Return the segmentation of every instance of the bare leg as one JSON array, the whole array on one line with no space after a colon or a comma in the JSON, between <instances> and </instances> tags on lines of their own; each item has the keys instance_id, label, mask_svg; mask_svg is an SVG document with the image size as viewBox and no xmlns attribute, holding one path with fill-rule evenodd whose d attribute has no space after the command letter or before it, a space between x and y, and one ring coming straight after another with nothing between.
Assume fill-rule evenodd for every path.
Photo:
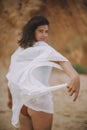
<instances>
[{"instance_id":1,"label":"bare leg","mask_svg":"<svg viewBox=\"0 0 87 130\"><path fill-rule=\"evenodd\" d=\"M23 106L19 116L20 126L20 128L18 129L23 130L33 130L32 122L31 118L27 113L26 108L27 107Z\"/></svg>"},{"instance_id":2,"label":"bare leg","mask_svg":"<svg viewBox=\"0 0 87 130\"><path fill-rule=\"evenodd\" d=\"M33 125L34 130L51 130L52 128L53 114L42 112L33 110L29 108L28 109L28 113L31 117Z\"/></svg>"},{"instance_id":3,"label":"bare leg","mask_svg":"<svg viewBox=\"0 0 87 130\"><path fill-rule=\"evenodd\" d=\"M12 108L12 97L9 87L8 90L8 101L7 105L11 110Z\"/></svg>"}]
</instances>

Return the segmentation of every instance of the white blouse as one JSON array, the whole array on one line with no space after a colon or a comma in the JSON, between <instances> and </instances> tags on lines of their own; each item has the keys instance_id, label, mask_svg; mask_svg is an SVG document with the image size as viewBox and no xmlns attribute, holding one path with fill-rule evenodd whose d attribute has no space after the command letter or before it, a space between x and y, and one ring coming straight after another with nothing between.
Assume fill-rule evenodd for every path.
<instances>
[{"instance_id":1,"label":"white blouse","mask_svg":"<svg viewBox=\"0 0 87 130\"><path fill-rule=\"evenodd\" d=\"M48 44L46 42L40 41L38 42L36 42L33 47L30 47L26 49L24 49L20 47L15 51L11 57L11 61L10 65L9 70L6 76L8 80L8 86L11 92L12 96L13 105L12 108L13 114L12 119L12 123L15 127L19 127L19 114L22 107L24 105L38 111L42 111L50 113L53 113L53 104L51 91L61 89L59 88L66 87L67 85L66 83L64 84L53 86L50 87L49 82L48 84L49 79L52 69L52 67L54 67L62 70L61 66L53 62L54 61L68 61L68 60L53 48Z\"/></svg>"}]
</instances>

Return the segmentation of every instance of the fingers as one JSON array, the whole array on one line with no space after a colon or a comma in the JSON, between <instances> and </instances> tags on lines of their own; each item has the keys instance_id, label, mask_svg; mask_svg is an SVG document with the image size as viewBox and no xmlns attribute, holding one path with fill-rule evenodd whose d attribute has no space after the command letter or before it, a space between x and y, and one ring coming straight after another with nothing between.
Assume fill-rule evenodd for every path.
<instances>
[{"instance_id":1,"label":"fingers","mask_svg":"<svg viewBox=\"0 0 87 130\"><path fill-rule=\"evenodd\" d=\"M67 89L68 87L68 91L70 96L74 95L73 101L76 101L77 98L79 93L80 87L80 79L78 77L71 79L71 81L69 83Z\"/></svg>"},{"instance_id":2,"label":"fingers","mask_svg":"<svg viewBox=\"0 0 87 130\"><path fill-rule=\"evenodd\" d=\"M78 94L79 92L72 87L68 87L70 86L66 87L68 88L69 95L72 96L73 96L74 93L74 97L73 101L77 101L76 100L78 96Z\"/></svg>"},{"instance_id":3,"label":"fingers","mask_svg":"<svg viewBox=\"0 0 87 130\"><path fill-rule=\"evenodd\" d=\"M73 101L77 101L76 100L78 97L79 91L76 91L75 94Z\"/></svg>"},{"instance_id":4,"label":"fingers","mask_svg":"<svg viewBox=\"0 0 87 130\"><path fill-rule=\"evenodd\" d=\"M73 88L68 86L67 89L68 87L68 92L71 92L72 89Z\"/></svg>"},{"instance_id":5,"label":"fingers","mask_svg":"<svg viewBox=\"0 0 87 130\"><path fill-rule=\"evenodd\" d=\"M76 92L73 100L75 102L78 96L78 94Z\"/></svg>"},{"instance_id":6,"label":"fingers","mask_svg":"<svg viewBox=\"0 0 87 130\"><path fill-rule=\"evenodd\" d=\"M68 87L68 91L70 94L71 97L75 91L73 88L68 86L67 89Z\"/></svg>"},{"instance_id":7,"label":"fingers","mask_svg":"<svg viewBox=\"0 0 87 130\"><path fill-rule=\"evenodd\" d=\"M75 90L71 90L70 92L70 96L72 96L75 92Z\"/></svg>"}]
</instances>

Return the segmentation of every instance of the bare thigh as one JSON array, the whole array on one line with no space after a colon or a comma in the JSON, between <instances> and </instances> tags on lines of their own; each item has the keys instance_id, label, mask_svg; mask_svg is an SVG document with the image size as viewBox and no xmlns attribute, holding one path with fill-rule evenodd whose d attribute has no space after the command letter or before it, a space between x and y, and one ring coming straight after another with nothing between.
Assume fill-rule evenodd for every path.
<instances>
[{"instance_id":1,"label":"bare thigh","mask_svg":"<svg viewBox=\"0 0 87 130\"><path fill-rule=\"evenodd\" d=\"M23 130L33 130L32 120L30 116L28 114L25 106L23 106L19 116L20 128L18 129Z\"/></svg>"},{"instance_id":2,"label":"bare thigh","mask_svg":"<svg viewBox=\"0 0 87 130\"><path fill-rule=\"evenodd\" d=\"M34 130L52 130L52 124L53 118L53 114L43 112L39 111L31 110L33 109L28 108L27 113L28 111L28 113L31 117Z\"/></svg>"}]
</instances>

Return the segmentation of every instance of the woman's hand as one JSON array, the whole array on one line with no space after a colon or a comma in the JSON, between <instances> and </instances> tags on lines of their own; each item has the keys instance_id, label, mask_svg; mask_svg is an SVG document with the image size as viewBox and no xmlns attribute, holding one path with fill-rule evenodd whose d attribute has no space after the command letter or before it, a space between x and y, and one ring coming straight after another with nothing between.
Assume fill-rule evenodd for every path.
<instances>
[{"instance_id":1,"label":"woman's hand","mask_svg":"<svg viewBox=\"0 0 87 130\"><path fill-rule=\"evenodd\" d=\"M69 82L67 89L68 87L68 91L70 95L70 96L74 95L74 97L73 101L76 101L77 98L79 93L80 87L80 80L79 76L75 76L77 77L72 78L70 82L70 84Z\"/></svg>"},{"instance_id":2,"label":"woman's hand","mask_svg":"<svg viewBox=\"0 0 87 130\"><path fill-rule=\"evenodd\" d=\"M75 69L74 69L69 61L59 61L58 63L61 65L64 70L69 76L71 80L70 83L69 82L67 89L68 87L68 91L70 94L71 97L74 93L75 94L74 97L73 101L76 101L77 98L79 93L80 85L80 78L78 74Z\"/></svg>"}]
</instances>

